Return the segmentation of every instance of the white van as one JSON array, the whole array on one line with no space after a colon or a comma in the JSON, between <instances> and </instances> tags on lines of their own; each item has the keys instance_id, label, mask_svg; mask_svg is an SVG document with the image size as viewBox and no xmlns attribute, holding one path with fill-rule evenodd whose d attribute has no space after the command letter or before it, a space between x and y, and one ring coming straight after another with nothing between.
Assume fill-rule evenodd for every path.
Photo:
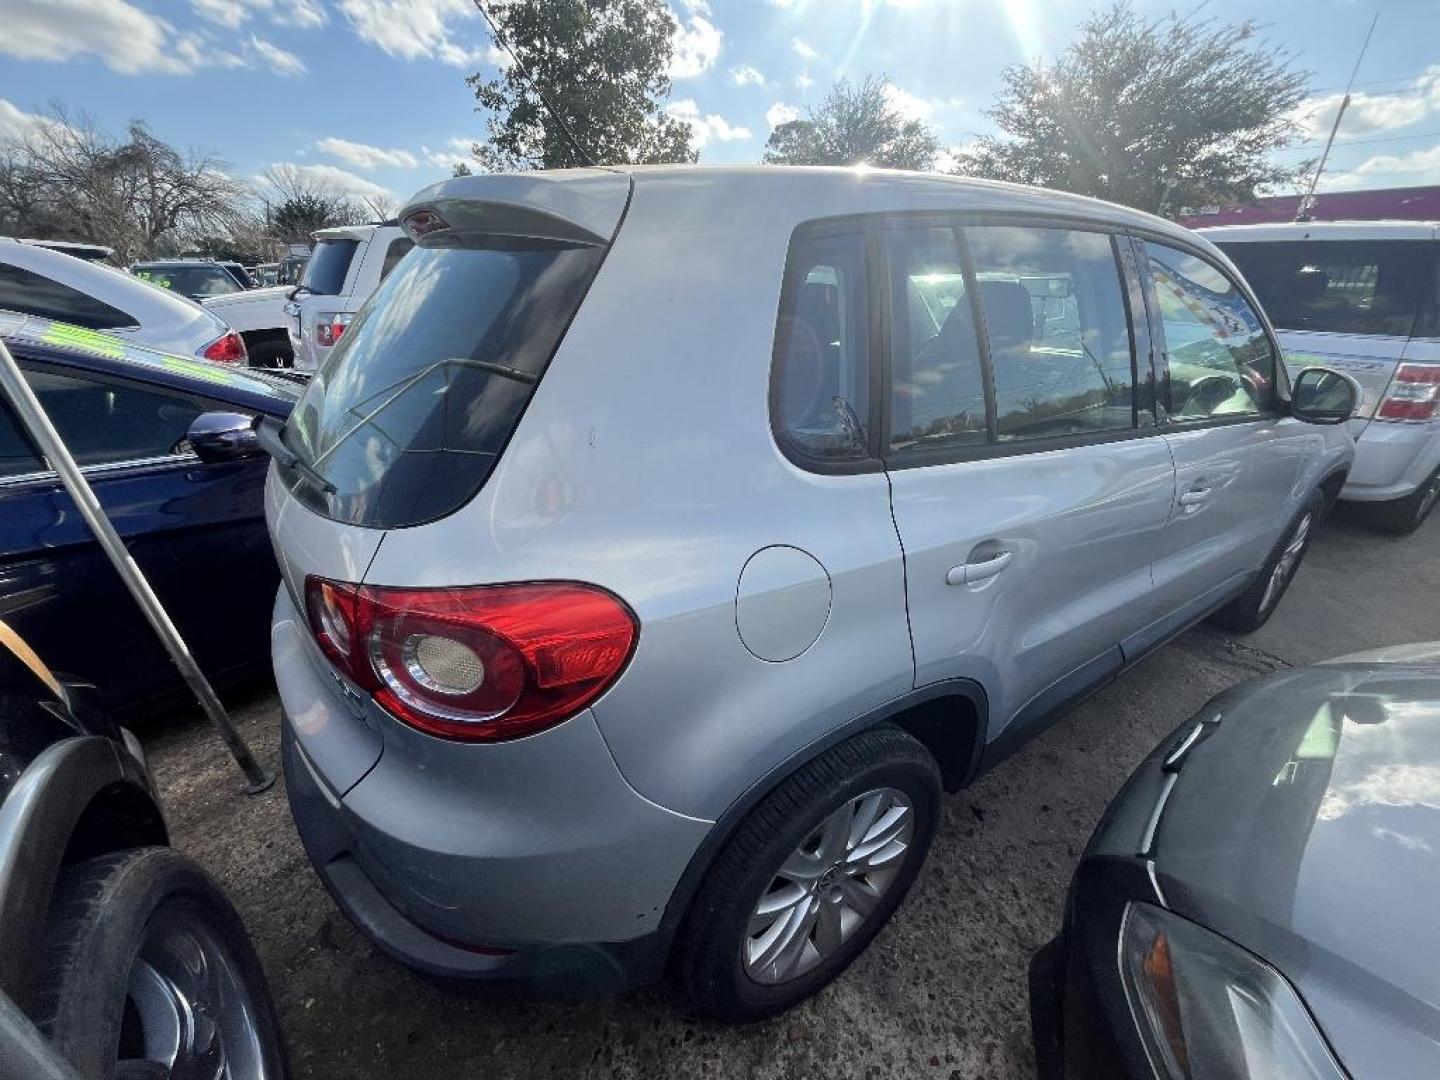
<instances>
[{"instance_id":1,"label":"white van","mask_svg":"<svg viewBox=\"0 0 1440 1080\"><path fill-rule=\"evenodd\" d=\"M1337 368L1356 378L1364 394L1350 428L1358 439L1355 463L1340 498L1367 504L1370 517L1393 532L1408 533L1422 525L1440 497L1440 234L1435 223L1387 221L1242 225L1197 230L1234 260L1255 292L1279 335L1291 373L1316 364Z\"/></svg>"}]
</instances>

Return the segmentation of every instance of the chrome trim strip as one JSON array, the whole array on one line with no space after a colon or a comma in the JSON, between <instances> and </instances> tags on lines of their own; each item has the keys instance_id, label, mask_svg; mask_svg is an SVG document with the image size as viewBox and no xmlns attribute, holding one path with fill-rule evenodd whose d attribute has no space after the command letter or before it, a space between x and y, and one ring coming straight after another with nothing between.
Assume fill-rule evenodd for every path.
<instances>
[{"instance_id":1,"label":"chrome trim strip","mask_svg":"<svg viewBox=\"0 0 1440 1080\"><path fill-rule=\"evenodd\" d=\"M1155 895L1160 905L1168 910L1170 906L1160 887L1156 871L1156 865L1154 859L1149 859L1146 863L1147 872Z\"/></svg>"},{"instance_id":2,"label":"chrome trim strip","mask_svg":"<svg viewBox=\"0 0 1440 1080\"><path fill-rule=\"evenodd\" d=\"M178 454L172 454L91 465L82 467L80 472L87 477L95 475L103 476L113 472L164 464L191 465L200 463L200 458L192 452ZM0 489L39 482L59 481L58 473L52 470L44 470L35 472L0 478Z\"/></svg>"},{"instance_id":3,"label":"chrome trim strip","mask_svg":"<svg viewBox=\"0 0 1440 1080\"><path fill-rule=\"evenodd\" d=\"M1178 773L1166 773L1162 788L1152 809L1137 853L1140 857L1148 858L1153 854L1155 837L1164 809L1178 778Z\"/></svg>"},{"instance_id":4,"label":"chrome trim strip","mask_svg":"<svg viewBox=\"0 0 1440 1080\"><path fill-rule=\"evenodd\" d=\"M1168 773L1174 772L1205 731L1205 721L1199 721L1172 751L1167 755L1162 764L1162 770Z\"/></svg>"}]
</instances>

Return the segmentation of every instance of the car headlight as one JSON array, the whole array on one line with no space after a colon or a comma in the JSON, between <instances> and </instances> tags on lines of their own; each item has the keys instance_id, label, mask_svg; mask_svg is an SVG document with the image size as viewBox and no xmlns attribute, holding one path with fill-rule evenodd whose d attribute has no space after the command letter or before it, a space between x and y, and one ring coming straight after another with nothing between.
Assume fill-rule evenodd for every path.
<instances>
[{"instance_id":1,"label":"car headlight","mask_svg":"<svg viewBox=\"0 0 1440 1080\"><path fill-rule=\"evenodd\" d=\"M1282 975L1246 950L1192 922L1148 904L1132 903L1127 907L1121 927L1119 960L1123 985L1136 1024L1156 1075L1167 1080L1206 1080L1210 1078L1345 1078L1301 1000Z\"/></svg>"}]
</instances>

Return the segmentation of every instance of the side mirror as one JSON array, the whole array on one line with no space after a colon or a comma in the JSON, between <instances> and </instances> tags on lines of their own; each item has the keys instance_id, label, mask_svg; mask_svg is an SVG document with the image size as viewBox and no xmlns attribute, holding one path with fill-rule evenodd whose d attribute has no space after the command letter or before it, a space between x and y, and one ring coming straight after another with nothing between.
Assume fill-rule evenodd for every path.
<instances>
[{"instance_id":1,"label":"side mirror","mask_svg":"<svg viewBox=\"0 0 1440 1080\"><path fill-rule=\"evenodd\" d=\"M1316 367L1303 369L1296 377L1291 391L1291 413L1296 419L1315 424L1334 425L1343 423L1351 418L1360 399L1360 392L1357 385L1349 376L1331 369Z\"/></svg>"},{"instance_id":2,"label":"side mirror","mask_svg":"<svg viewBox=\"0 0 1440 1080\"><path fill-rule=\"evenodd\" d=\"M263 452L253 427L253 418L245 414L215 411L202 414L193 421L187 433L187 440L197 456L206 464L216 464L250 457Z\"/></svg>"}]
</instances>

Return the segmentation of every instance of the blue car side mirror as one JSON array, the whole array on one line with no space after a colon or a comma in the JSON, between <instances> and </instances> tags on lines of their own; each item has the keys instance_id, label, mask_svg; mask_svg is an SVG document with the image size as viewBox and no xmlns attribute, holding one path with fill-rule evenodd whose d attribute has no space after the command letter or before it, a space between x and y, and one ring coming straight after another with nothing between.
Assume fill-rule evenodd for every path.
<instances>
[{"instance_id":1,"label":"blue car side mirror","mask_svg":"<svg viewBox=\"0 0 1440 1080\"><path fill-rule=\"evenodd\" d=\"M187 439L192 449L202 462L212 464L247 458L263 452L252 425L253 417L240 413L214 411L205 413L195 419L188 430Z\"/></svg>"}]
</instances>

